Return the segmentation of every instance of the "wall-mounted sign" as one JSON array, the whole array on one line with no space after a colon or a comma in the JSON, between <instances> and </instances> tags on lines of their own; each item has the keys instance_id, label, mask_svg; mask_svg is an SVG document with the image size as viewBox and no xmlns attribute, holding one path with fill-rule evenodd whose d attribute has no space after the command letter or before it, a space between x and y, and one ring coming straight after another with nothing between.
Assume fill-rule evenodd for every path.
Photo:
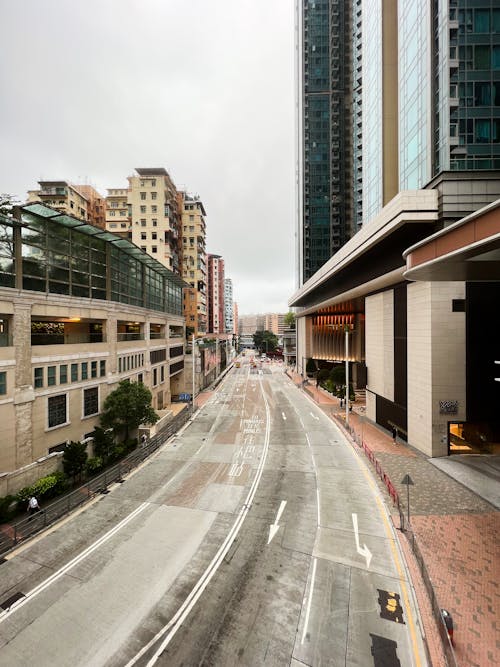
<instances>
[{"instance_id":1,"label":"wall-mounted sign","mask_svg":"<svg viewBox=\"0 0 500 667\"><path fill-rule=\"evenodd\" d=\"M440 414L458 414L458 401L454 400L445 400L443 401L439 401L439 408Z\"/></svg>"}]
</instances>

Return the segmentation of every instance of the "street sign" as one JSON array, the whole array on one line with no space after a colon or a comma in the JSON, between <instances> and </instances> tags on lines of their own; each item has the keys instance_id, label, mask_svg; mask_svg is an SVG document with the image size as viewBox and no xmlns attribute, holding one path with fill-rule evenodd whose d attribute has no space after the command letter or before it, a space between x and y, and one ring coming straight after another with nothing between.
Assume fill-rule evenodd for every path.
<instances>
[{"instance_id":1,"label":"street sign","mask_svg":"<svg viewBox=\"0 0 500 667\"><path fill-rule=\"evenodd\" d=\"M406 474L401 482L401 484L406 485L414 485L414 483L409 474Z\"/></svg>"},{"instance_id":2,"label":"street sign","mask_svg":"<svg viewBox=\"0 0 500 667\"><path fill-rule=\"evenodd\" d=\"M414 485L414 483L409 474L406 474L401 482L401 484L406 485L407 487L407 512L408 524L410 524L410 504L409 487L410 485Z\"/></svg>"}]
</instances>

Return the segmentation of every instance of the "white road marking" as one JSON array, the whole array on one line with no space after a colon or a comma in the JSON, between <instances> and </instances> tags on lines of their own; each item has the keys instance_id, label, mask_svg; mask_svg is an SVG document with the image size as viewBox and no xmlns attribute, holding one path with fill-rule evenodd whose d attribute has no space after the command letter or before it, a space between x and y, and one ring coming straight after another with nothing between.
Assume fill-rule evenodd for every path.
<instances>
[{"instance_id":1,"label":"white road marking","mask_svg":"<svg viewBox=\"0 0 500 667\"><path fill-rule=\"evenodd\" d=\"M281 501L276 518L274 524L270 525L269 535L267 544L271 544L270 543L276 534L280 527L278 523L286 505L288 501Z\"/></svg>"},{"instance_id":2,"label":"white road marking","mask_svg":"<svg viewBox=\"0 0 500 667\"><path fill-rule=\"evenodd\" d=\"M352 518L355 535L356 546L357 552L361 555L365 557L366 561L366 566L368 570L372 557L372 555L365 543L361 549L360 545L358 529L358 519L356 513L352 513Z\"/></svg>"},{"instance_id":3,"label":"white road marking","mask_svg":"<svg viewBox=\"0 0 500 667\"><path fill-rule=\"evenodd\" d=\"M285 414L286 413L282 412L282 416L283 420L286 420L287 419Z\"/></svg>"},{"instance_id":4,"label":"white road marking","mask_svg":"<svg viewBox=\"0 0 500 667\"><path fill-rule=\"evenodd\" d=\"M311 415L314 419L319 421L319 417L313 413L311 411L310 413Z\"/></svg>"},{"instance_id":5,"label":"white road marking","mask_svg":"<svg viewBox=\"0 0 500 667\"><path fill-rule=\"evenodd\" d=\"M46 588L66 574L88 556L106 542L118 532L145 509L150 503L144 502L132 512L100 538L50 576L33 589L22 599L0 615L0 623L9 615L20 608L46 589Z\"/></svg>"},{"instance_id":6,"label":"white road marking","mask_svg":"<svg viewBox=\"0 0 500 667\"><path fill-rule=\"evenodd\" d=\"M230 531L216 554L181 606L167 624L127 663L125 667L133 667L142 657L147 652L163 637L163 640L151 658L147 663L146 667L151 667L156 664L158 659L173 638L215 574L239 532L249 510L262 476L269 448L270 436L270 425L271 421L269 404L260 381L259 382L266 409L266 425L263 449L255 477L245 500Z\"/></svg>"},{"instance_id":7,"label":"white road marking","mask_svg":"<svg viewBox=\"0 0 500 667\"><path fill-rule=\"evenodd\" d=\"M316 573L317 559L313 557L313 566L310 586L309 593L306 610L306 614L301 642L301 644L304 644L305 639L307 632L310 612L313 592L314 590L315 579Z\"/></svg>"}]
</instances>

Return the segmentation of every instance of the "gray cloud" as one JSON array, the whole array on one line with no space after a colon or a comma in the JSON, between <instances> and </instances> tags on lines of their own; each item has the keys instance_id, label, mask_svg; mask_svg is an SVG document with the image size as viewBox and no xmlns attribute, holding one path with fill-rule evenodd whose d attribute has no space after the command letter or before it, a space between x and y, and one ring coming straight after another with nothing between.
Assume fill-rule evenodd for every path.
<instances>
[{"instance_id":1,"label":"gray cloud","mask_svg":"<svg viewBox=\"0 0 500 667\"><path fill-rule=\"evenodd\" d=\"M0 0L0 18L3 27L0 51L0 144L2 148L0 190L16 194L23 199L39 178L60 178L91 183L99 190L126 185L126 177L138 166L166 166L177 185L202 196L207 212L209 251L224 255L227 275L233 278L235 294L241 313L287 310L286 301L293 290L294 242L294 166L293 3L282 0L86 0L85 4L56 0L8 2Z\"/></svg>"}]
</instances>

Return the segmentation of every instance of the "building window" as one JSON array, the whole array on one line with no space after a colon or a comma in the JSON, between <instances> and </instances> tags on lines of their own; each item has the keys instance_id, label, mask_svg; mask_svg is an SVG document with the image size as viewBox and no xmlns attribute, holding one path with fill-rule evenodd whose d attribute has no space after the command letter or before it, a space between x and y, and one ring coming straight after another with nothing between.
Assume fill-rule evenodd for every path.
<instances>
[{"instance_id":1,"label":"building window","mask_svg":"<svg viewBox=\"0 0 500 667\"><path fill-rule=\"evenodd\" d=\"M59 383L62 384L66 384L68 380L68 376L67 373L68 369L67 365L61 365L59 368Z\"/></svg>"},{"instance_id":2,"label":"building window","mask_svg":"<svg viewBox=\"0 0 500 667\"><path fill-rule=\"evenodd\" d=\"M117 223L111 223L109 224L110 228L115 228L117 227Z\"/></svg>"},{"instance_id":3,"label":"building window","mask_svg":"<svg viewBox=\"0 0 500 667\"><path fill-rule=\"evenodd\" d=\"M106 375L106 362L105 360L101 360L100 363L100 377L102 377Z\"/></svg>"},{"instance_id":4,"label":"building window","mask_svg":"<svg viewBox=\"0 0 500 667\"><path fill-rule=\"evenodd\" d=\"M71 364L71 382L77 382L79 377L78 374L78 364Z\"/></svg>"},{"instance_id":5,"label":"building window","mask_svg":"<svg viewBox=\"0 0 500 667\"><path fill-rule=\"evenodd\" d=\"M157 240L157 232L152 232L152 240Z\"/></svg>"},{"instance_id":6,"label":"building window","mask_svg":"<svg viewBox=\"0 0 500 667\"><path fill-rule=\"evenodd\" d=\"M91 364L91 376L92 378L96 378L97 376L97 361L92 361Z\"/></svg>"},{"instance_id":7,"label":"building window","mask_svg":"<svg viewBox=\"0 0 500 667\"><path fill-rule=\"evenodd\" d=\"M140 246L140 247L143 252L147 252L147 250L146 246Z\"/></svg>"},{"instance_id":8,"label":"building window","mask_svg":"<svg viewBox=\"0 0 500 667\"><path fill-rule=\"evenodd\" d=\"M54 366L49 366L47 369L47 380L48 386L52 386L56 385L56 367Z\"/></svg>"},{"instance_id":9,"label":"building window","mask_svg":"<svg viewBox=\"0 0 500 667\"><path fill-rule=\"evenodd\" d=\"M39 388L43 387L44 383L44 367L34 368L34 386L35 388Z\"/></svg>"},{"instance_id":10,"label":"building window","mask_svg":"<svg viewBox=\"0 0 500 667\"><path fill-rule=\"evenodd\" d=\"M165 366L162 365L160 368L160 382L163 383L165 379Z\"/></svg>"},{"instance_id":11,"label":"building window","mask_svg":"<svg viewBox=\"0 0 500 667\"><path fill-rule=\"evenodd\" d=\"M98 414L99 410L99 402L98 387L92 387L84 390L84 408L83 412L85 417L93 415Z\"/></svg>"},{"instance_id":12,"label":"building window","mask_svg":"<svg viewBox=\"0 0 500 667\"><path fill-rule=\"evenodd\" d=\"M144 214L146 213L146 205L141 205L140 208L140 212Z\"/></svg>"},{"instance_id":13,"label":"building window","mask_svg":"<svg viewBox=\"0 0 500 667\"><path fill-rule=\"evenodd\" d=\"M48 398L48 427L52 428L66 423L67 419L66 415L67 399L66 393L61 395L53 396Z\"/></svg>"},{"instance_id":14,"label":"building window","mask_svg":"<svg viewBox=\"0 0 500 667\"><path fill-rule=\"evenodd\" d=\"M157 205L152 205L151 208L151 212L153 213L157 213Z\"/></svg>"},{"instance_id":15,"label":"building window","mask_svg":"<svg viewBox=\"0 0 500 667\"><path fill-rule=\"evenodd\" d=\"M152 225L153 227L157 227L157 219L153 218L155 219L152 219Z\"/></svg>"},{"instance_id":16,"label":"building window","mask_svg":"<svg viewBox=\"0 0 500 667\"><path fill-rule=\"evenodd\" d=\"M145 200L146 198L146 192L141 192L140 195L141 200Z\"/></svg>"},{"instance_id":17,"label":"building window","mask_svg":"<svg viewBox=\"0 0 500 667\"><path fill-rule=\"evenodd\" d=\"M143 383L143 375L144 374L140 373L138 375L138 381L139 383Z\"/></svg>"},{"instance_id":18,"label":"building window","mask_svg":"<svg viewBox=\"0 0 500 667\"><path fill-rule=\"evenodd\" d=\"M156 179L152 179L151 182L151 186L154 187L156 186Z\"/></svg>"},{"instance_id":19,"label":"building window","mask_svg":"<svg viewBox=\"0 0 500 667\"><path fill-rule=\"evenodd\" d=\"M81 365L81 379L84 380L88 379L88 364L87 362L83 362Z\"/></svg>"},{"instance_id":20,"label":"building window","mask_svg":"<svg viewBox=\"0 0 500 667\"><path fill-rule=\"evenodd\" d=\"M7 392L7 387L6 372L0 372L0 395L5 395Z\"/></svg>"},{"instance_id":21,"label":"building window","mask_svg":"<svg viewBox=\"0 0 500 667\"><path fill-rule=\"evenodd\" d=\"M144 227L146 226L146 219L141 219L141 226Z\"/></svg>"},{"instance_id":22,"label":"building window","mask_svg":"<svg viewBox=\"0 0 500 667\"><path fill-rule=\"evenodd\" d=\"M127 211L123 210L120 210L120 216L124 216L122 217L126 216Z\"/></svg>"},{"instance_id":23,"label":"building window","mask_svg":"<svg viewBox=\"0 0 500 667\"><path fill-rule=\"evenodd\" d=\"M157 246L152 246L151 251L153 253L157 253Z\"/></svg>"},{"instance_id":24,"label":"building window","mask_svg":"<svg viewBox=\"0 0 500 667\"><path fill-rule=\"evenodd\" d=\"M156 200L157 198L157 192L152 192L151 195L152 200Z\"/></svg>"},{"instance_id":25,"label":"building window","mask_svg":"<svg viewBox=\"0 0 500 667\"><path fill-rule=\"evenodd\" d=\"M158 379L157 368L154 368L153 371L153 386L156 386L158 383Z\"/></svg>"},{"instance_id":26,"label":"building window","mask_svg":"<svg viewBox=\"0 0 500 667\"><path fill-rule=\"evenodd\" d=\"M147 232L141 232L141 240L147 240Z\"/></svg>"}]
</instances>

